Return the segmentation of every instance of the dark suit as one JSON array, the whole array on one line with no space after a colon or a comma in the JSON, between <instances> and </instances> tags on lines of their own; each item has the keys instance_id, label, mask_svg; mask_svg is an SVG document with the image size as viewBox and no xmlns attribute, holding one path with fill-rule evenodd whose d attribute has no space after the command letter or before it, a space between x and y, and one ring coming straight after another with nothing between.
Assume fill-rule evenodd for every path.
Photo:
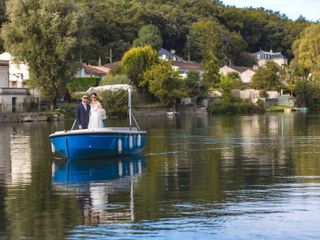
<instances>
[{"instance_id":1,"label":"dark suit","mask_svg":"<svg viewBox=\"0 0 320 240\"><path fill-rule=\"evenodd\" d=\"M81 125L83 129L87 129L88 127L89 120L90 106L89 104L86 104L87 108L85 109L84 105L81 103L76 106L76 114L77 126Z\"/></svg>"}]
</instances>

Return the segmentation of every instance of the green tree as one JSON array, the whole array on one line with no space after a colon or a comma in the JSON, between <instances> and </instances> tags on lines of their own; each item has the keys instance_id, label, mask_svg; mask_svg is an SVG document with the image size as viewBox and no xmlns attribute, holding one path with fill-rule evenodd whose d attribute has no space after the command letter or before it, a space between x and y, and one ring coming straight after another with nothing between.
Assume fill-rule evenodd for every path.
<instances>
[{"instance_id":1,"label":"green tree","mask_svg":"<svg viewBox=\"0 0 320 240\"><path fill-rule=\"evenodd\" d=\"M307 107L314 110L320 110L320 87L318 84L311 81L303 80L298 80L295 86L294 92L296 97L296 102L297 106L302 107Z\"/></svg>"},{"instance_id":2,"label":"green tree","mask_svg":"<svg viewBox=\"0 0 320 240\"><path fill-rule=\"evenodd\" d=\"M143 76L144 85L148 86L149 92L160 99L160 101L169 105L175 103L176 99L186 95L187 91L185 85L185 84L179 75L179 72L173 69L170 63L165 61L161 61L160 63L155 65L146 71Z\"/></svg>"},{"instance_id":3,"label":"green tree","mask_svg":"<svg viewBox=\"0 0 320 240\"><path fill-rule=\"evenodd\" d=\"M142 7L142 3L135 1L117 0L119 1L107 0L76 0L85 13L86 17L85 25L88 29L88 33L90 37L89 41L86 41L84 47L82 47L81 57L86 63L96 64L99 57L101 58L102 63L109 63L112 58L113 61L120 60L124 52L128 50L131 46L131 44L135 38L139 28L139 27L145 23L141 17Z\"/></svg>"},{"instance_id":4,"label":"green tree","mask_svg":"<svg viewBox=\"0 0 320 240\"><path fill-rule=\"evenodd\" d=\"M231 72L226 75L222 75L220 76L220 80L219 87L225 91L228 90L237 89L241 89L243 85L239 74L235 72Z\"/></svg>"},{"instance_id":5,"label":"green tree","mask_svg":"<svg viewBox=\"0 0 320 240\"><path fill-rule=\"evenodd\" d=\"M0 26L4 25L2 24L5 23L7 19L5 11L6 7L6 2L3 0L1 0L0 3ZM4 40L0 39L0 50L2 53L4 49L3 46L3 41Z\"/></svg>"},{"instance_id":6,"label":"green tree","mask_svg":"<svg viewBox=\"0 0 320 240\"><path fill-rule=\"evenodd\" d=\"M137 87L138 88L145 87L145 85L141 83L142 76L144 72L155 64L159 62L159 59L156 51L150 46L145 46L143 47L138 47L132 48L125 53L122 60L123 68L125 72L129 77L133 85Z\"/></svg>"},{"instance_id":7,"label":"green tree","mask_svg":"<svg viewBox=\"0 0 320 240\"><path fill-rule=\"evenodd\" d=\"M157 26L150 24L149 25L145 25L139 30L138 34L138 38L134 40L133 45L135 47L141 47L149 45L153 48L157 50L159 50L162 46L163 41L162 40L161 34Z\"/></svg>"},{"instance_id":8,"label":"green tree","mask_svg":"<svg viewBox=\"0 0 320 240\"><path fill-rule=\"evenodd\" d=\"M198 89L200 81L200 76L198 72L194 71L189 71L187 74L187 78L185 80L186 85L187 89L187 95L192 97L198 95Z\"/></svg>"},{"instance_id":9,"label":"green tree","mask_svg":"<svg viewBox=\"0 0 320 240\"><path fill-rule=\"evenodd\" d=\"M265 66L263 66L259 67L255 74L253 75L252 82L253 87L258 89L267 90L278 90L281 88L279 72L280 71L280 67L276 65L273 61L268 61Z\"/></svg>"},{"instance_id":10,"label":"green tree","mask_svg":"<svg viewBox=\"0 0 320 240\"><path fill-rule=\"evenodd\" d=\"M81 27L82 17L81 11L72 0L62 1L63 0L51 1L28 0L22 1L16 0L12 0L7 3L8 22L2 27L2 36L4 40L5 47L14 57L18 61L28 62L30 74L43 95L50 101L52 107L55 105L57 98L63 95L65 90L66 84L76 71L78 65L76 57L76 52L79 47L79 41L82 31Z\"/></svg>"},{"instance_id":11,"label":"green tree","mask_svg":"<svg viewBox=\"0 0 320 240\"><path fill-rule=\"evenodd\" d=\"M108 115L113 116L118 116L125 117L127 113L128 107L128 95L127 91L121 90L117 91L105 91L100 93L101 98Z\"/></svg>"},{"instance_id":12,"label":"green tree","mask_svg":"<svg viewBox=\"0 0 320 240\"><path fill-rule=\"evenodd\" d=\"M295 69L297 75L299 75L303 78L309 77L313 81L320 84L320 64L319 66L320 58L320 23L312 25L304 30L300 36L300 38L295 41L293 45L294 58L291 64L292 68Z\"/></svg>"},{"instance_id":13,"label":"green tree","mask_svg":"<svg viewBox=\"0 0 320 240\"><path fill-rule=\"evenodd\" d=\"M232 56L239 55L245 49L246 45L241 36L237 33L228 31L224 26L220 24L216 21L210 20L200 20L200 21L193 23L189 34L190 42L190 51L192 59L195 60L201 61L205 59L209 50L213 50L216 54L219 60L220 66L229 62L229 60L234 60Z\"/></svg>"},{"instance_id":14,"label":"green tree","mask_svg":"<svg viewBox=\"0 0 320 240\"><path fill-rule=\"evenodd\" d=\"M219 70L218 61L214 51L210 49L206 58L203 63L204 72L202 77L203 79L203 84L204 84L209 87L218 87L220 81L220 77Z\"/></svg>"}]
</instances>

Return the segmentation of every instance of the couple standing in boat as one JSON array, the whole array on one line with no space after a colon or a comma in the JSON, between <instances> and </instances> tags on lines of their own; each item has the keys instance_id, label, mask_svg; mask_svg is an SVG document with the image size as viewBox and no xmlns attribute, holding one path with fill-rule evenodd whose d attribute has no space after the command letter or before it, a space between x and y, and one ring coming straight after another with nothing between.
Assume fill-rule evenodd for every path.
<instances>
[{"instance_id":1,"label":"couple standing in boat","mask_svg":"<svg viewBox=\"0 0 320 240\"><path fill-rule=\"evenodd\" d=\"M76 107L76 117L77 125L79 129L89 129L100 128L104 127L104 123L103 122L106 118L106 112L101 103L98 101L96 93L92 93L91 96L91 102L89 103L88 99L88 95L86 94L83 95L81 101Z\"/></svg>"}]
</instances>

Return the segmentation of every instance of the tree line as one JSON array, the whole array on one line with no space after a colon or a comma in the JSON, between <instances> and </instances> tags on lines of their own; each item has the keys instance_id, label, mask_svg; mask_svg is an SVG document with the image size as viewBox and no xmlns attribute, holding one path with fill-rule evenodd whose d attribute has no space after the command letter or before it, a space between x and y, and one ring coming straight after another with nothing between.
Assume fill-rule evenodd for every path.
<instances>
[{"instance_id":1,"label":"tree line","mask_svg":"<svg viewBox=\"0 0 320 240\"><path fill-rule=\"evenodd\" d=\"M250 53L263 49L282 52L290 61L297 54L292 47L305 29L316 24L312 23L301 17L294 21L279 13L261 8L256 9L252 8L239 9L235 7L225 6L222 2L215 0L116 0L64 0L28 0L22 1L16 0L0 1L0 22L2 29L0 48L8 50L17 60L28 62L31 76L42 91L53 103L61 94L78 66L79 61L94 64L101 58L102 63L119 60L133 46L141 46L145 41L150 42L157 48L175 49L176 53L186 59L202 62L210 66L210 61L217 61L217 65L232 63L236 65L251 66L255 62ZM213 83L215 79L208 79L216 73L208 73L206 78ZM299 70L301 74L306 74L305 68ZM161 71L166 66L159 66L157 71ZM147 76L152 80L152 72ZM129 80L135 81L132 75ZM297 68L302 64L296 63Z\"/></svg>"}]
</instances>

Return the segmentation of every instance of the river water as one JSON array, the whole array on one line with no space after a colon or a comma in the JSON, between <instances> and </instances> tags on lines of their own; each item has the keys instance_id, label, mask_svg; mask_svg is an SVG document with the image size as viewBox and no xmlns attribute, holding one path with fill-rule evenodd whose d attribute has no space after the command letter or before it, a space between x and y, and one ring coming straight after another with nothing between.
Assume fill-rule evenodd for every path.
<instances>
[{"instance_id":1,"label":"river water","mask_svg":"<svg viewBox=\"0 0 320 240\"><path fill-rule=\"evenodd\" d=\"M71 122L5 123L0 126L0 239L261 239L318 239L320 232L320 157L320 115L285 113L247 116L181 117L172 118L158 117L138 119L140 126L148 132L147 143L143 154L131 157L69 162L52 156L48 136L52 131L70 128ZM125 125L125 121L108 121L110 126Z\"/></svg>"}]
</instances>

